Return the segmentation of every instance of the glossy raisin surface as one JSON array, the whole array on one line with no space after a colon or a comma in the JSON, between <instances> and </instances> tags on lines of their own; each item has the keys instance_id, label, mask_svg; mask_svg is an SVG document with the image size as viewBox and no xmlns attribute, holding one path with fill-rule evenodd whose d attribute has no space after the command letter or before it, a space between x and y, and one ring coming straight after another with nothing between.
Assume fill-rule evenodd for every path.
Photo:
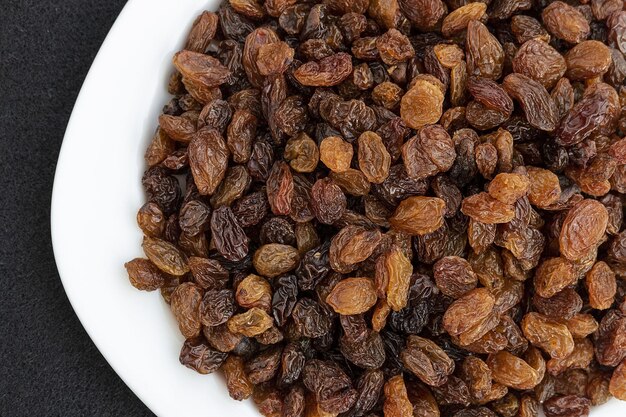
<instances>
[{"instance_id":1,"label":"glossy raisin surface","mask_svg":"<svg viewBox=\"0 0 626 417\"><path fill-rule=\"evenodd\" d=\"M521 0L224 0L216 12L204 11L194 21L181 50L174 55L167 89L172 95L147 146L142 184L146 198L136 214L145 257L125 263L130 285L142 291L160 291L185 341L178 360L203 375L220 370L229 395L236 400L252 399L262 415L276 417L539 417L577 417L613 397L626 400L626 237L623 216L626 175L626 13L622 0L539 1Z\"/></svg>"}]
</instances>

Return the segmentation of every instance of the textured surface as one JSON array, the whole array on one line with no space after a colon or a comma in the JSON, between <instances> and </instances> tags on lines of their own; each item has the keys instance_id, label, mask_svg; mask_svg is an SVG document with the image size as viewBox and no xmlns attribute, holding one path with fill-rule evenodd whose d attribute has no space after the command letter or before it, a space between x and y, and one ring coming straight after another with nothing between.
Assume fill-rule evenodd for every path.
<instances>
[{"instance_id":1,"label":"textured surface","mask_svg":"<svg viewBox=\"0 0 626 417\"><path fill-rule=\"evenodd\" d=\"M66 125L79 90L92 61L107 33L124 4L124 0L109 0L45 2L24 1L1 1L0 26L0 149L0 221L2 225L0 249L0 284L2 288L0 313L0 416L7 417L32 415L49 416L148 416L152 415L115 374L91 342L70 306L59 279L52 251L49 222L51 193L55 166Z\"/></svg>"}]
</instances>

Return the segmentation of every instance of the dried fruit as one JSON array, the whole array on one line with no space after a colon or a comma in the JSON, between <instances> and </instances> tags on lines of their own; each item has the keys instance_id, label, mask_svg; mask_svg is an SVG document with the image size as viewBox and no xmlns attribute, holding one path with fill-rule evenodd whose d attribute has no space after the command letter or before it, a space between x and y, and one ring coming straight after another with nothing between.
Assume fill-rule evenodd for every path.
<instances>
[{"instance_id":1,"label":"dried fruit","mask_svg":"<svg viewBox=\"0 0 626 417\"><path fill-rule=\"evenodd\" d=\"M568 259L574 261L582 259L595 249L600 244L606 230L608 222L608 213L605 207L600 203L594 200L586 199L581 201L571 208L564 219L559 238L560 248L562 255Z\"/></svg>"},{"instance_id":2,"label":"dried fruit","mask_svg":"<svg viewBox=\"0 0 626 417\"><path fill-rule=\"evenodd\" d=\"M572 336L567 326L540 314L531 312L525 315L521 326L525 336L533 345L541 348L552 357L558 359L568 356L574 350L574 344Z\"/></svg>"},{"instance_id":3,"label":"dried fruit","mask_svg":"<svg viewBox=\"0 0 626 417\"><path fill-rule=\"evenodd\" d=\"M335 286L325 300L333 309L336 312L343 315L351 315L364 313L374 306L377 300L375 287L371 279L365 278L348 278L341 281Z\"/></svg>"},{"instance_id":4,"label":"dried fruit","mask_svg":"<svg viewBox=\"0 0 626 417\"><path fill-rule=\"evenodd\" d=\"M609 387L609 392L615 397L623 401L626 397L626 361L622 361L617 367L614 371L610 380Z\"/></svg>"},{"instance_id":5,"label":"dried fruit","mask_svg":"<svg viewBox=\"0 0 626 417\"><path fill-rule=\"evenodd\" d=\"M452 336L457 336L469 330L476 325L482 322L492 311L495 303L495 299L491 293L485 288L476 288L466 293L452 303L445 312L442 323L444 329Z\"/></svg>"},{"instance_id":6,"label":"dried fruit","mask_svg":"<svg viewBox=\"0 0 626 417\"><path fill-rule=\"evenodd\" d=\"M358 157L359 167L370 183L382 183L388 177L391 164L391 157L384 144L380 136L374 132L366 131L358 138Z\"/></svg>"},{"instance_id":7,"label":"dried fruit","mask_svg":"<svg viewBox=\"0 0 626 417\"><path fill-rule=\"evenodd\" d=\"M179 358L181 364L201 374L208 374L216 371L224 363L228 356L228 354L217 351L211 348L202 338L198 337L199 338L191 338L186 340L181 350Z\"/></svg>"},{"instance_id":8,"label":"dried fruit","mask_svg":"<svg viewBox=\"0 0 626 417\"><path fill-rule=\"evenodd\" d=\"M491 355L490 354L487 363L492 373L494 381L502 384L508 387L521 390L531 389L537 385L540 381L538 372L521 358L517 357L506 351L501 351Z\"/></svg>"},{"instance_id":9,"label":"dried fruit","mask_svg":"<svg viewBox=\"0 0 626 417\"><path fill-rule=\"evenodd\" d=\"M409 294L410 279L413 269L410 261L400 248L394 245L390 250L380 256L376 263L376 272L375 276L376 288L380 298L386 299L386 306L395 311L399 311L407 306Z\"/></svg>"},{"instance_id":10,"label":"dried fruit","mask_svg":"<svg viewBox=\"0 0 626 417\"><path fill-rule=\"evenodd\" d=\"M447 37L451 37L464 31L472 20L480 20L484 15L487 9L487 4L479 2L474 3L472 2L455 9L444 18L441 30L443 35Z\"/></svg>"},{"instance_id":11,"label":"dried fruit","mask_svg":"<svg viewBox=\"0 0 626 417\"><path fill-rule=\"evenodd\" d=\"M466 198L462 201L461 212L477 221L488 224L501 223L509 223L515 216L514 205L501 202L487 193L483 192Z\"/></svg>"},{"instance_id":12,"label":"dried fruit","mask_svg":"<svg viewBox=\"0 0 626 417\"><path fill-rule=\"evenodd\" d=\"M294 73L294 77L303 85L320 87L337 85L346 79L352 73L352 64L350 55L343 52L320 59L319 62L309 62L299 67Z\"/></svg>"},{"instance_id":13,"label":"dried fruit","mask_svg":"<svg viewBox=\"0 0 626 417\"><path fill-rule=\"evenodd\" d=\"M586 275L585 283L589 297L589 305L593 308L601 310L610 308L614 301L616 292L616 285L615 274L605 262L600 261L596 263L590 271Z\"/></svg>"},{"instance_id":14,"label":"dried fruit","mask_svg":"<svg viewBox=\"0 0 626 417\"><path fill-rule=\"evenodd\" d=\"M187 260L183 253L175 246L167 241L155 238L144 237L142 245L145 254L152 263L162 271L170 275L179 276L183 275L189 271Z\"/></svg>"},{"instance_id":15,"label":"dried fruit","mask_svg":"<svg viewBox=\"0 0 626 417\"><path fill-rule=\"evenodd\" d=\"M217 130L208 127L201 129L195 133L188 147L189 162L194 181L201 195L212 195L224 177L226 173L229 155L229 151L222 137Z\"/></svg>"},{"instance_id":16,"label":"dried fruit","mask_svg":"<svg viewBox=\"0 0 626 417\"><path fill-rule=\"evenodd\" d=\"M396 375L388 380L384 385L385 401L383 406L384 416L396 417L412 415L412 405L408 398L406 387L402 375Z\"/></svg>"},{"instance_id":17,"label":"dried fruit","mask_svg":"<svg viewBox=\"0 0 626 417\"><path fill-rule=\"evenodd\" d=\"M319 148L320 154L320 160L330 169L334 172L341 173L347 171L350 167L353 155L353 146L344 141L341 137L335 136L329 136L331 137L324 138L321 143Z\"/></svg>"},{"instance_id":18,"label":"dried fruit","mask_svg":"<svg viewBox=\"0 0 626 417\"><path fill-rule=\"evenodd\" d=\"M402 118L408 127L418 129L428 124L436 123L441 117L443 112L442 107L444 99L444 94L438 86L431 82L424 79L419 79L412 83L412 87L408 90L402 98L400 112Z\"/></svg>"},{"instance_id":19,"label":"dried fruit","mask_svg":"<svg viewBox=\"0 0 626 417\"><path fill-rule=\"evenodd\" d=\"M567 63L567 77L571 80L584 80L600 76L607 72L612 62L611 53L608 47L599 41L591 40L581 42L575 46L564 56Z\"/></svg>"},{"instance_id":20,"label":"dried fruit","mask_svg":"<svg viewBox=\"0 0 626 417\"><path fill-rule=\"evenodd\" d=\"M251 382L248 378L244 369L244 363L241 357L233 355L230 355L223 364L221 368L225 378L228 391L231 398L240 401L249 398L252 394L253 390L253 386Z\"/></svg>"},{"instance_id":21,"label":"dried fruit","mask_svg":"<svg viewBox=\"0 0 626 417\"><path fill-rule=\"evenodd\" d=\"M166 275L155 265L147 259L136 258L131 261L124 264L127 271L131 284L137 289L147 291L153 291L164 286L166 282Z\"/></svg>"},{"instance_id":22,"label":"dried fruit","mask_svg":"<svg viewBox=\"0 0 626 417\"><path fill-rule=\"evenodd\" d=\"M263 310L255 307L248 310L244 313L238 314L230 318L227 323L229 330L234 333L239 333L248 337L253 337L262 333L272 327L273 322L272 318Z\"/></svg>"},{"instance_id":23,"label":"dried fruit","mask_svg":"<svg viewBox=\"0 0 626 417\"><path fill-rule=\"evenodd\" d=\"M433 267L433 275L437 286L442 293L452 298L457 299L476 287L478 279L469 262L461 257L455 256L446 256L437 261Z\"/></svg>"},{"instance_id":24,"label":"dried fruit","mask_svg":"<svg viewBox=\"0 0 626 417\"><path fill-rule=\"evenodd\" d=\"M545 41L537 39L530 39L524 43L517 51L512 63L513 69L516 73L522 74L540 83L547 89L552 88L561 77L565 74L567 66L566 61L562 55Z\"/></svg>"},{"instance_id":25,"label":"dried fruit","mask_svg":"<svg viewBox=\"0 0 626 417\"><path fill-rule=\"evenodd\" d=\"M261 275L272 278L293 270L297 265L299 261L299 254L296 248L288 245L271 243L261 246L255 253L253 259L253 263L256 269Z\"/></svg>"},{"instance_id":26,"label":"dried fruit","mask_svg":"<svg viewBox=\"0 0 626 417\"><path fill-rule=\"evenodd\" d=\"M546 417L564 417L587 416L589 413L590 401L586 398L574 395L567 395L565 396L552 397L543 404L543 409Z\"/></svg>"},{"instance_id":27,"label":"dried fruit","mask_svg":"<svg viewBox=\"0 0 626 417\"><path fill-rule=\"evenodd\" d=\"M439 198L418 196L416 197L410 197L402 201L397 208L393 215L389 220L392 227L397 230L413 235L424 235L433 232L441 227L443 223L443 213L445 206L445 202Z\"/></svg>"},{"instance_id":28,"label":"dried fruit","mask_svg":"<svg viewBox=\"0 0 626 417\"><path fill-rule=\"evenodd\" d=\"M556 105L543 85L536 81L524 75L515 73L507 75L503 82L503 86L507 93L520 103L527 119L530 124L538 129L551 132L555 129L558 122L558 117ZM560 75L555 78L559 79Z\"/></svg>"},{"instance_id":29,"label":"dried fruit","mask_svg":"<svg viewBox=\"0 0 626 417\"><path fill-rule=\"evenodd\" d=\"M626 14L621 0L542 1L388 0L228 0L215 13L203 12L193 23L168 80L169 102L164 106L144 157L147 168L140 179L147 199L136 215L147 259L136 258L125 264L131 286L148 291L159 289L185 338L180 363L203 374L222 369L230 396L240 401L251 396L262 415L274 417L373 417L377 416L538 417L540 403L548 417L588 415L589 406L606 402L612 395L624 399L626 344L626 234L623 229L623 195L626 190L626 87Z\"/></svg>"},{"instance_id":30,"label":"dried fruit","mask_svg":"<svg viewBox=\"0 0 626 417\"><path fill-rule=\"evenodd\" d=\"M407 339L406 348L401 352L400 356L403 363L412 373L425 383L432 386L441 386L446 382L449 375L453 372L455 367L454 362L439 346L430 340L411 335Z\"/></svg>"},{"instance_id":31,"label":"dried fruit","mask_svg":"<svg viewBox=\"0 0 626 417\"><path fill-rule=\"evenodd\" d=\"M196 284L186 282L178 285L171 295L170 302L170 307L173 313L176 318L181 332L186 339L197 337L200 333L201 329L200 312L200 306L202 299L202 291Z\"/></svg>"},{"instance_id":32,"label":"dried fruit","mask_svg":"<svg viewBox=\"0 0 626 417\"><path fill-rule=\"evenodd\" d=\"M486 26L477 20L471 20L467 27L466 49L467 65L468 74L496 80L499 79L502 73L504 60L504 52L502 46L496 37L491 34Z\"/></svg>"}]
</instances>

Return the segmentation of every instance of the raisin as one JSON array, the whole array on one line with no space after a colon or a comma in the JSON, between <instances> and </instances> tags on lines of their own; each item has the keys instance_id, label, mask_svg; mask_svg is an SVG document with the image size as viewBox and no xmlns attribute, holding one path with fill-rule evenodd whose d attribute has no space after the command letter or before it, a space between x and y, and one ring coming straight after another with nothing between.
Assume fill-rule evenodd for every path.
<instances>
[{"instance_id":1,"label":"raisin","mask_svg":"<svg viewBox=\"0 0 626 417\"><path fill-rule=\"evenodd\" d=\"M585 283L589 297L589 305L593 308L601 310L610 308L614 301L616 292L616 285L615 274L605 262L600 261L596 263L590 271L586 275Z\"/></svg>"},{"instance_id":2,"label":"raisin","mask_svg":"<svg viewBox=\"0 0 626 417\"><path fill-rule=\"evenodd\" d=\"M600 203L594 200L587 199L580 202L570 209L563 223L559 239L561 253L569 260L579 260L583 258L596 248L600 244L606 230L608 222L608 213L605 207Z\"/></svg>"},{"instance_id":3,"label":"raisin","mask_svg":"<svg viewBox=\"0 0 626 417\"><path fill-rule=\"evenodd\" d=\"M408 337L406 347L400 354L402 361L409 371L410 371L422 381L427 384L433 386L441 386L446 382L448 377L454 370L454 361L436 344L430 340L412 335Z\"/></svg>"},{"instance_id":4,"label":"raisin","mask_svg":"<svg viewBox=\"0 0 626 417\"><path fill-rule=\"evenodd\" d=\"M399 311L405 307L408 303L410 279L413 269L409 258L407 258L400 248L394 245L390 250L380 256L376 263L376 271L375 276L376 288L379 297L385 299L389 308L395 311Z\"/></svg>"},{"instance_id":5,"label":"raisin","mask_svg":"<svg viewBox=\"0 0 626 417\"><path fill-rule=\"evenodd\" d=\"M587 416L589 413L590 401L586 398L574 395L568 395L564 396L555 396L544 402L543 407L544 412L547 417L568 417Z\"/></svg>"},{"instance_id":6,"label":"raisin","mask_svg":"<svg viewBox=\"0 0 626 417\"><path fill-rule=\"evenodd\" d=\"M499 223L507 223L514 219L515 214L513 205L501 202L487 193L484 192L465 198L462 203L461 210L465 215L469 216L475 220L488 224Z\"/></svg>"},{"instance_id":7,"label":"raisin","mask_svg":"<svg viewBox=\"0 0 626 417\"><path fill-rule=\"evenodd\" d=\"M202 298L202 291L198 286L192 283L186 282L177 286L171 296L170 303L170 307L177 320L181 332L187 339L199 336L201 330L200 309Z\"/></svg>"},{"instance_id":8,"label":"raisin","mask_svg":"<svg viewBox=\"0 0 626 417\"><path fill-rule=\"evenodd\" d=\"M600 76L607 72L612 61L611 53L608 47L599 41L589 40L578 44L568 51L565 57L567 64L567 77L571 80L584 80Z\"/></svg>"},{"instance_id":9,"label":"raisin","mask_svg":"<svg viewBox=\"0 0 626 417\"><path fill-rule=\"evenodd\" d=\"M491 371L495 381L511 388L523 390L532 388L539 383L539 374L524 360L505 351L499 352L488 356L487 363Z\"/></svg>"},{"instance_id":10,"label":"raisin","mask_svg":"<svg viewBox=\"0 0 626 417\"><path fill-rule=\"evenodd\" d=\"M332 179L327 177L316 181L311 190L311 208L318 221L325 224L333 224L341 218L345 212L347 205L346 197L341 189Z\"/></svg>"},{"instance_id":11,"label":"raisin","mask_svg":"<svg viewBox=\"0 0 626 417\"><path fill-rule=\"evenodd\" d=\"M396 375L388 380L385 384L384 389L385 399L383 407L384 415L391 417L397 417L411 415L412 413L412 406L410 400L409 402L407 391L402 375Z\"/></svg>"},{"instance_id":12,"label":"raisin","mask_svg":"<svg viewBox=\"0 0 626 417\"><path fill-rule=\"evenodd\" d=\"M244 313L235 315L228 320L227 324L230 331L234 333L239 333L248 337L253 337L258 335L272 327L273 320L264 310L254 307Z\"/></svg>"},{"instance_id":13,"label":"raisin","mask_svg":"<svg viewBox=\"0 0 626 417\"><path fill-rule=\"evenodd\" d=\"M306 362L302 376L305 387L313 393L321 409L329 413L341 413L349 410L356 401L357 395L357 391L352 387L352 383L350 379L336 363L327 361L313 359Z\"/></svg>"},{"instance_id":14,"label":"raisin","mask_svg":"<svg viewBox=\"0 0 626 417\"><path fill-rule=\"evenodd\" d=\"M208 374L214 372L221 367L227 358L229 354L217 351L211 348L202 338L198 337L199 338L191 338L186 340L181 350L179 358L181 364L201 374Z\"/></svg>"},{"instance_id":15,"label":"raisin","mask_svg":"<svg viewBox=\"0 0 626 417\"><path fill-rule=\"evenodd\" d=\"M131 284L137 289L147 291L153 291L162 287L166 284L167 277L157 266L147 259L136 258L124 264L127 271Z\"/></svg>"},{"instance_id":16,"label":"raisin","mask_svg":"<svg viewBox=\"0 0 626 417\"><path fill-rule=\"evenodd\" d=\"M543 85L536 81L522 74L510 74L504 78L503 86L508 94L518 101L519 101L530 124L538 129L548 131L553 131L556 127L558 120L557 108L554 102Z\"/></svg>"},{"instance_id":17,"label":"raisin","mask_svg":"<svg viewBox=\"0 0 626 417\"><path fill-rule=\"evenodd\" d=\"M408 90L402 98L400 111L402 119L409 128L418 129L425 125L435 123L441 118L443 110L442 109L444 98L443 92L433 83L425 80L417 80L413 84L410 90Z\"/></svg>"},{"instance_id":18,"label":"raisin","mask_svg":"<svg viewBox=\"0 0 626 417\"><path fill-rule=\"evenodd\" d=\"M374 284L369 278L348 278L339 282L332 290L325 301L332 307L334 311L340 314L345 315L361 314L373 307L377 300Z\"/></svg>"},{"instance_id":19,"label":"raisin","mask_svg":"<svg viewBox=\"0 0 626 417\"><path fill-rule=\"evenodd\" d=\"M382 183L388 176L391 163L391 158L389 153L385 147L380 136L373 132L365 132L358 138L358 157L359 167L370 183Z\"/></svg>"},{"instance_id":20,"label":"raisin","mask_svg":"<svg viewBox=\"0 0 626 417\"><path fill-rule=\"evenodd\" d=\"M319 87L328 86L333 86L339 84L347 78L352 72L352 64L350 55L343 53L339 53L321 59L317 62L313 61L304 64L297 69L294 73L295 78L302 84L308 86L315 86Z\"/></svg>"},{"instance_id":21,"label":"raisin","mask_svg":"<svg viewBox=\"0 0 626 417\"><path fill-rule=\"evenodd\" d=\"M504 52L502 46L496 37L491 34L486 26L477 20L471 20L467 26L466 51L468 74L493 79L499 79L502 73L504 60Z\"/></svg>"},{"instance_id":22,"label":"raisin","mask_svg":"<svg viewBox=\"0 0 626 417\"><path fill-rule=\"evenodd\" d=\"M230 397L238 401L248 398L252 395L253 385L246 374L242 358L231 354L222 365L221 369L225 377L227 387Z\"/></svg>"},{"instance_id":23,"label":"raisin","mask_svg":"<svg viewBox=\"0 0 626 417\"><path fill-rule=\"evenodd\" d=\"M467 331L485 319L492 311L495 303L495 299L491 293L485 288L476 288L465 293L451 304L446 311L443 317L443 327L451 336L457 336Z\"/></svg>"},{"instance_id":24,"label":"raisin","mask_svg":"<svg viewBox=\"0 0 626 417\"><path fill-rule=\"evenodd\" d=\"M558 359L564 358L572 352L574 348L574 344L572 336L567 327L557 321L544 316L538 313L528 313L524 318L522 322L522 327L525 337L534 345L541 348L552 357Z\"/></svg>"},{"instance_id":25,"label":"raisin","mask_svg":"<svg viewBox=\"0 0 626 417\"><path fill-rule=\"evenodd\" d=\"M561 1L556 1L549 4L542 12L541 16L544 24L549 32L553 35L558 38L574 44L584 40L589 35L590 29L589 24L583 15L575 8Z\"/></svg>"},{"instance_id":26,"label":"raisin","mask_svg":"<svg viewBox=\"0 0 626 417\"><path fill-rule=\"evenodd\" d=\"M392 227L400 231L413 235L423 235L431 233L441 227L443 223L443 213L445 206L445 202L439 198L417 196L419 197L410 197L402 201L397 208L393 215L389 220Z\"/></svg>"}]
</instances>

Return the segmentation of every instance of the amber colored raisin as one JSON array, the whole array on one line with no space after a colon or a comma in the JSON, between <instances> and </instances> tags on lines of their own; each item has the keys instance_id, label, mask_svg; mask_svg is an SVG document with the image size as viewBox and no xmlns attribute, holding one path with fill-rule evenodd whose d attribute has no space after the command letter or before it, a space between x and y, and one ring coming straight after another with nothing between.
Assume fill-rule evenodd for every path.
<instances>
[{"instance_id":1,"label":"amber colored raisin","mask_svg":"<svg viewBox=\"0 0 626 417\"><path fill-rule=\"evenodd\" d=\"M388 176L391 163L391 157L384 144L380 136L374 132L366 131L358 138L358 156L359 168L365 175L370 182L375 183L382 183Z\"/></svg>"},{"instance_id":2,"label":"amber colored raisin","mask_svg":"<svg viewBox=\"0 0 626 417\"><path fill-rule=\"evenodd\" d=\"M402 118L409 128L418 129L425 125L435 123L440 119L443 112L443 108L444 94L436 85L431 82L424 80L417 80L402 98L400 111Z\"/></svg>"},{"instance_id":3,"label":"amber colored raisin","mask_svg":"<svg viewBox=\"0 0 626 417\"><path fill-rule=\"evenodd\" d=\"M228 162L229 154L227 146L224 140L217 130L210 128L203 128L196 133L188 146L189 162L192 174L199 192L204 195L212 195L221 181L225 177Z\"/></svg>"},{"instance_id":4,"label":"amber colored raisin","mask_svg":"<svg viewBox=\"0 0 626 417\"><path fill-rule=\"evenodd\" d=\"M617 367L613 372L609 385L609 392L616 398L622 400L626 400L626 360L623 360Z\"/></svg>"},{"instance_id":5,"label":"amber colored raisin","mask_svg":"<svg viewBox=\"0 0 626 417\"><path fill-rule=\"evenodd\" d=\"M179 276L183 275L189 271L189 267L185 256L177 247L166 241L161 239L155 238L144 237L142 245L144 252L150 261L162 271L170 275Z\"/></svg>"},{"instance_id":6,"label":"amber colored raisin","mask_svg":"<svg viewBox=\"0 0 626 417\"><path fill-rule=\"evenodd\" d=\"M252 395L253 386L248 378L244 369L244 363L241 357L230 355L226 360L222 366L221 369L225 377L229 395L234 399L238 401L248 398Z\"/></svg>"},{"instance_id":7,"label":"amber colored raisin","mask_svg":"<svg viewBox=\"0 0 626 417\"><path fill-rule=\"evenodd\" d=\"M577 43L583 40L589 35L590 29L589 24L583 15L575 8L561 1L556 1L549 4L542 12L542 19L545 26L551 34L570 43Z\"/></svg>"},{"instance_id":8,"label":"amber colored raisin","mask_svg":"<svg viewBox=\"0 0 626 417\"><path fill-rule=\"evenodd\" d=\"M442 324L445 330L452 336L457 336L467 331L485 319L492 311L496 300L487 288L476 288L465 293L451 304L446 311L444 315Z\"/></svg>"},{"instance_id":9,"label":"amber colored raisin","mask_svg":"<svg viewBox=\"0 0 626 417\"><path fill-rule=\"evenodd\" d=\"M536 270L534 279L535 291L542 297L549 298L568 286L574 283L578 278L574 265L565 258L557 257L559 258L550 258L543 261Z\"/></svg>"},{"instance_id":10,"label":"amber colored raisin","mask_svg":"<svg viewBox=\"0 0 626 417\"><path fill-rule=\"evenodd\" d=\"M302 65L294 72L294 76L301 84L309 86L331 86L339 84L347 78L352 72L352 64L350 55L343 53L339 53L321 59L318 62L312 61Z\"/></svg>"},{"instance_id":11,"label":"amber colored raisin","mask_svg":"<svg viewBox=\"0 0 626 417\"><path fill-rule=\"evenodd\" d=\"M407 337L406 348L401 352L400 357L405 367L426 384L433 386L441 386L446 382L449 375L453 372L455 367L454 362L437 344L430 340L411 335Z\"/></svg>"},{"instance_id":12,"label":"amber colored raisin","mask_svg":"<svg viewBox=\"0 0 626 417\"><path fill-rule=\"evenodd\" d=\"M179 328L182 334L187 338L192 338L198 336L201 330L200 313L200 306L202 299L202 290L195 284L187 282L179 285L174 291L171 296L170 303L170 307L178 322Z\"/></svg>"},{"instance_id":13,"label":"amber colored raisin","mask_svg":"<svg viewBox=\"0 0 626 417\"><path fill-rule=\"evenodd\" d=\"M352 145L345 141L341 137L335 136L329 136L331 137L324 138L320 144L319 150L320 154L320 160L330 169L334 172L341 173L347 171L350 167L353 155L353 149Z\"/></svg>"},{"instance_id":14,"label":"amber colored raisin","mask_svg":"<svg viewBox=\"0 0 626 417\"><path fill-rule=\"evenodd\" d=\"M527 176L519 174L509 173L499 173L489 184L488 191L491 196L504 203L508 204L512 204L528 193L530 186L530 182Z\"/></svg>"},{"instance_id":15,"label":"amber colored raisin","mask_svg":"<svg viewBox=\"0 0 626 417\"><path fill-rule=\"evenodd\" d=\"M505 351L501 351L488 357L487 363L491 371L495 381L511 388L523 390L535 387L539 382L539 374L524 360Z\"/></svg>"},{"instance_id":16,"label":"amber colored raisin","mask_svg":"<svg viewBox=\"0 0 626 417\"><path fill-rule=\"evenodd\" d=\"M443 35L447 37L451 37L464 31L467 27L470 21L481 19L487 10L487 4L480 2L463 4L462 6L454 10L445 17L443 21L441 30Z\"/></svg>"},{"instance_id":17,"label":"amber colored raisin","mask_svg":"<svg viewBox=\"0 0 626 417\"><path fill-rule=\"evenodd\" d=\"M501 202L487 193L483 192L466 198L462 201L461 211L466 215L471 217L476 220L486 224L501 223L507 223L515 218L515 213L513 205Z\"/></svg>"},{"instance_id":18,"label":"amber colored raisin","mask_svg":"<svg viewBox=\"0 0 626 417\"><path fill-rule=\"evenodd\" d=\"M365 312L375 305L377 299L374 284L372 280L367 278L348 278L339 282L332 290L325 301L339 314L346 315L360 314Z\"/></svg>"},{"instance_id":19,"label":"amber colored raisin","mask_svg":"<svg viewBox=\"0 0 626 417\"><path fill-rule=\"evenodd\" d=\"M561 253L566 258L572 260L580 260L591 252L600 244L606 230L608 222L608 213L605 207L600 203L594 200L586 199L578 203L570 209L566 216L561 229L559 240Z\"/></svg>"},{"instance_id":20,"label":"amber colored raisin","mask_svg":"<svg viewBox=\"0 0 626 417\"><path fill-rule=\"evenodd\" d=\"M440 198L416 196L407 198L401 202L389 220L392 228L413 235L424 235L432 232L440 228L443 223L443 214L445 207L445 202Z\"/></svg>"},{"instance_id":21,"label":"amber colored raisin","mask_svg":"<svg viewBox=\"0 0 626 417\"><path fill-rule=\"evenodd\" d=\"M375 282L379 297L385 299L388 307L395 311L399 311L407 306L409 294L410 279L413 269L409 258L404 254L400 248L394 245L390 250L380 256L376 263Z\"/></svg>"},{"instance_id":22,"label":"amber colored raisin","mask_svg":"<svg viewBox=\"0 0 626 417\"><path fill-rule=\"evenodd\" d=\"M412 405L408 398L407 391L402 375L397 375L390 378L385 384L384 389L385 399L383 407L384 415L391 417L398 417L412 415Z\"/></svg>"},{"instance_id":23,"label":"amber colored raisin","mask_svg":"<svg viewBox=\"0 0 626 417\"><path fill-rule=\"evenodd\" d=\"M146 259L136 258L124 264L127 271L131 284L137 289L147 291L153 291L164 286L167 278L165 274L150 261Z\"/></svg>"},{"instance_id":24,"label":"amber colored raisin","mask_svg":"<svg viewBox=\"0 0 626 417\"><path fill-rule=\"evenodd\" d=\"M541 348L552 357L558 359L568 356L574 350L574 342L571 334L566 326L557 321L544 316L538 313L528 313L524 318L522 322L522 328L527 339L534 345Z\"/></svg>"},{"instance_id":25,"label":"amber colored raisin","mask_svg":"<svg viewBox=\"0 0 626 417\"><path fill-rule=\"evenodd\" d=\"M263 310L255 307L248 310L244 313L238 314L230 318L227 323L229 330L234 333L239 333L248 337L253 337L262 333L272 327L273 319Z\"/></svg>"},{"instance_id":26,"label":"amber colored raisin","mask_svg":"<svg viewBox=\"0 0 626 417\"><path fill-rule=\"evenodd\" d=\"M593 40L588 40L580 43L569 50L565 56L567 64L567 77L571 80L584 80L603 75L607 72L612 61L611 53L608 47L601 42Z\"/></svg>"},{"instance_id":27,"label":"amber colored raisin","mask_svg":"<svg viewBox=\"0 0 626 417\"><path fill-rule=\"evenodd\" d=\"M589 305L593 308L601 310L610 308L615 299L616 289L616 285L615 274L605 262L600 261L596 263L590 271L586 274L585 283L589 297Z\"/></svg>"},{"instance_id":28,"label":"amber colored raisin","mask_svg":"<svg viewBox=\"0 0 626 417\"><path fill-rule=\"evenodd\" d=\"M540 208L549 206L557 201L561 194L561 189L558 177L550 171L545 169L534 167L527 167L527 171L530 181L529 199L532 204Z\"/></svg>"},{"instance_id":29,"label":"amber colored raisin","mask_svg":"<svg viewBox=\"0 0 626 417\"><path fill-rule=\"evenodd\" d=\"M263 278L253 274L250 274L238 284L235 294L235 298L239 306L247 308L257 307L269 311L272 303L272 290L270 284Z\"/></svg>"}]
</instances>

